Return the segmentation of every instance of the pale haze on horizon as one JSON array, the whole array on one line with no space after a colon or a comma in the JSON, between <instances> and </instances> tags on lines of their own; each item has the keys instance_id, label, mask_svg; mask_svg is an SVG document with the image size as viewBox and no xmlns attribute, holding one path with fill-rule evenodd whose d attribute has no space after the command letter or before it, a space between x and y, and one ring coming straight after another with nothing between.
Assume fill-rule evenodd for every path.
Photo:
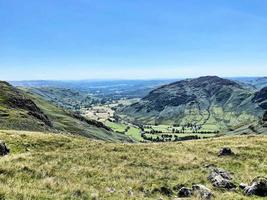
<instances>
[{"instance_id":1,"label":"pale haze on horizon","mask_svg":"<svg viewBox=\"0 0 267 200\"><path fill-rule=\"evenodd\" d=\"M159 79L193 77L208 75L216 75L224 77L249 76L267 76L267 1L257 0L189 0L185 1L169 0L138 0L134 1L126 0L74 0L60 1L50 0L40 1L0 0L0 80L69 80L92 79Z\"/></svg>"}]
</instances>

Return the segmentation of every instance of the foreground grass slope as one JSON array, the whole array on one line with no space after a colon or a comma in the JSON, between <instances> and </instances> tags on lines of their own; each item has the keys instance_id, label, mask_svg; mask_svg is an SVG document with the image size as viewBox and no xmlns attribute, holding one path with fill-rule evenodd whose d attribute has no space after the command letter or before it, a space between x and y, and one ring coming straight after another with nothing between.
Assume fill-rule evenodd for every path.
<instances>
[{"instance_id":1,"label":"foreground grass slope","mask_svg":"<svg viewBox=\"0 0 267 200\"><path fill-rule=\"evenodd\" d=\"M237 199L261 199L257 197L246 197L238 190L230 192L214 189L207 180L208 172L204 165L213 164L232 172L236 183L244 182L249 183L254 177L267 174L267 136L239 136L178 143L160 144L119 144L88 140L82 137L70 135L49 134L30 132L6 131L0 131L0 139L5 141L12 151L8 156L0 157L0 199L105 199L175 199L175 194L169 197L155 191L156 189L164 186L173 190L176 185L183 184L190 187L192 183L201 183L212 189L216 199L222 200ZM237 155L233 157L217 157L217 151L224 146L229 146Z\"/></svg>"}]
</instances>

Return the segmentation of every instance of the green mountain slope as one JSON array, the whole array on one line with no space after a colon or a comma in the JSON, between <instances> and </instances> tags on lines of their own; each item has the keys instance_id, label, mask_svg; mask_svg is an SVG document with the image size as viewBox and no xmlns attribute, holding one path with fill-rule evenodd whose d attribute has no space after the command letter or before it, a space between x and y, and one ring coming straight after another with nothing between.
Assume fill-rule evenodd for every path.
<instances>
[{"instance_id":1,"label":"green mountain slope","mask_svg":"<svg viewBox=\"0 0 267 200\"><path fill-rule=\"evenodd\" d=\"M0 129L10 129L21 130L40 131L65 132L73 134L77 134L91 138L104 140L109 141L131 141L128 137L122 134L118 134L113 132L107 127L100 123L93 121L88 120L71 112L66 111L49 102L45 100L40 96L24 91L18 89L5 82L0 82Z\"/></svg>"},{"instance_id":2,"label":"green mountain slope","mask_svg":"<svg viewBox=\"0 0 267 200\"><path fill-rule=\"evenodd\" d=\"M124 135L112 132L109 128L105 126L101 123L96 123L98 122L88 120L80 116L78 116L59 107L46 101L39 96L38 95L27 92L27 94L41 109L48 117L53 122L53 127L57 130L74 134L77 134L92 138L108 141L133 141Z\"/></svg>"},{"instance_id":3,"label":"green mountain slope","mask_svg":"<svg viewBox=\"0 0 267 200\"><path fill-rule=\"evenodd\" d=\"M48 118L34 102L27 97L26 97L24 93L5 82L0 81L0 129L6 129L29 130L48 130L52 128L52 123Z\"/></svg>"},{"instance_id":4,"label":"green mountain slope","mask_svg":"<svg viewBox=\"0 0 267 200\"><path fill-rule=\"evenodd\" d=\"M36 94L48 101L50 101L64 108L74 110L78 110L82 107L87 107L94 103L99 102L99 100L91 95L86 91L81 91L73 89L62 88L48 87L39 87L37 88L27 88L27 90L34 94Z\"/></svg>"},{"instance_id":5,"label":"green mountain slope","mask_svg":"<svg viewBox=\"0 0 267 200\"><path fill-rule=\"evenodd\" d=\"M262 88L260 91L259 91L255 93L255 95L253 99L253 102L258 103L260 107L266 110L267 110L267 87Z\"/></svg>"},{"instance_id":6,"label":"green mountain slope","mask_svg":"<svg viewBox=\"0 0 267 200\"><path fill-rule=\"evenodd\" d=\"M222 130L234 130L242 127L248 124L257 124L262 117L265 109L259 104L255 98L255 92L233 81L213 76L207 76L194 79L180 81L167 85L161 87L152 91L139 102L123 109L122 112L141 122L161 124L180 124L185 125L189 123L201 126L213 127L213 129Z\"/></svg>"}]
</instances>

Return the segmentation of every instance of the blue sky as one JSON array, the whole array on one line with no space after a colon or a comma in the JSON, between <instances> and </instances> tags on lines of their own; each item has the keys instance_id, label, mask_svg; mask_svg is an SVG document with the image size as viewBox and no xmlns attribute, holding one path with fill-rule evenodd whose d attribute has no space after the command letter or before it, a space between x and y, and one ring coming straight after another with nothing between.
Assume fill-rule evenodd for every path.
<instances>
[{"instance_id":1,"label":"blue sky","mask_svg":"<svg viewBox=\"0 0 267 200\"><path fill-rule=\"evenodd\" d=\"M163 78L195 77L203 75L236 76L258 76L267 75L267 0L261 0L44 0L40 1L32 0L0 0L0 79L9 80L50 79L144 79Z\"/></svg>"}]
</instances>

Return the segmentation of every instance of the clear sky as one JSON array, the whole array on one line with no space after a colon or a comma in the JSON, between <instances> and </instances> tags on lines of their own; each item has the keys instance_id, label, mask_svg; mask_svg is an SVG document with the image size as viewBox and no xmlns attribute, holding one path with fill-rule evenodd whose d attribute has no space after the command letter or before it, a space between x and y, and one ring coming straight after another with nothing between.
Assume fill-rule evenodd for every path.
<instances>
[{"instance_id":1,"label":"clear sky","mask_svg":"<svg viewBox=\"0 0 267 200\"><path fill-rule=\"evenodd\" d=\"M166 78L193 77L203 75L236 76L260 76L267 75L267 0L262 0L0 0L0 79L8 80L61 79L139 79Z\"/></svg>"}]
</instances>

